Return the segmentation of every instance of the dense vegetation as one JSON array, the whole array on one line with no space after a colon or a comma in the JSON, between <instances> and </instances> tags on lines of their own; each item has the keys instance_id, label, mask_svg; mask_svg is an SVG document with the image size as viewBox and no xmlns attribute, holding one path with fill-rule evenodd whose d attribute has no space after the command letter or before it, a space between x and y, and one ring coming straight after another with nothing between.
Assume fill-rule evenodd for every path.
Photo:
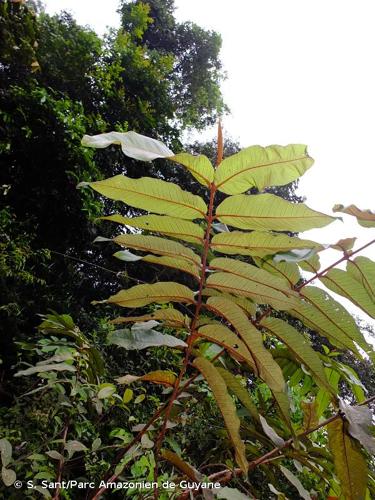
<instances>
[{"instance_id":1,"label":"dense vegetation","mask_svg":"<svg viewBox=\"0 0 375 500\"><path fill-rule=\"evenodd\" d=\"M38 2L0 2L0 149L1 153L0 262L1 329L0 446L2 465L2 495L7 498L89 498L107 497L213 498L317 498L370 499L375 493L371 412L367 401L375 392L373 353L366 340L372 327L357 323L332 296L311 283L315 279L375 317L375 263L359 255L354 239L337 242L338 264L346 263L346 269L320 269L318 254L325 250L321 244L297 238L300 231L329 224L335 218L309 209L295 193L296 181L313 164L304 146L241 148L230 140L223 143L220 131L213 144L182 145L185 130L202 130L227 111L221 96L220 36L191 23L177 23L172 0L122 1L119 6L123 25L103 38L76 23L69 14L46 16ZM355 215L361 225L369 228L369 242L374 244L375 215L354 207L335 206L335 210ZM141 486L112 491L99 483L107 480L159 483L159 487ZM221 491L190 487L180 481L222 483ZM74 489L57 484L65 479L93 483ZM20 491L11 486L18 479L24 483ZM124 307L118 318L113 304Z\"/></svg>"}]
</instances>

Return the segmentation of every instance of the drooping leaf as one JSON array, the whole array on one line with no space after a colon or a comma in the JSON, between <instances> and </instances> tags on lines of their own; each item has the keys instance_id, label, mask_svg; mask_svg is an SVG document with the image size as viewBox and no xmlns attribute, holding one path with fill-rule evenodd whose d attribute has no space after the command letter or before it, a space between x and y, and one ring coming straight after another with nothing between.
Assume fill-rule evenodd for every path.
<instances>
[{"instance_id":1,"label":"drooping leaf","mask_svg":"<svg viewBox=\"0 0 375 500\"><path fill-rule=\"evenodd\" d=\"M346 420L349 422L348 429L349 434L359 441L362 445L371 455L375 455L375 437L371 434L371 430L373 427L373 418L371 410L365 406L352 406L347 404L342 400L340 400L340 408L342 412L344 412Z\"/></svg>"},{"instance_id":2,"label":"drooping leaf","mask_svg":"<svg viewBox=\"0 0 375 500\"><path fill-rule=\"evenodd\" d=\"M224 380L228 388L240 401L243 405L249 412L252 417L256 422L260 422L258 410L250 395L249 391L242 385L238 378L229 371L217 366L217 369Z\"/></svg>"},{"instance_id":3,"label":"drooping leaf","mask_svg":"<svg viewBox=\"0 0 375 500\"><path fill-rule=\"evenodd\" d=\"M242 229L250 229L264 231L270 230L279 231L302 231L325 226L335 220L335 218L319 212L314 211L302 203L296 204L285 200L277 196L268 193L257 195L235 195L227 198L216 208L216 217L223 223Z\"/></svg>"},{"instance_id":4,"label":"drooping leaf","mask_svg":"<svg viewBox=\"0 0 375 500\"><path fill-rule=\"evenodd\" d=\"M111 332L108 336L108 343L120 346L128 350L139 350L151 347L155 347L166 346L174 348L183 348L187 346L187 344L181 340L171 335L161 333L155 330L150 330L146 333L142 331L137 331L124 329Z\"/></svg>"},{"instance_id":5,"label":"drooping leaf","mask_svg":"<svg viewBox=\"0 0 375 500\"><path fill-rule=\"evenodd\" d=\"M276 308L283 310L288 310L297 306L298 300L293 296L288 296L271 288L259 285L257 282L229 273L223 272L216 272L208 277L206 284L206 288L213 288L240 296L249 297L259 304L269 304Z\"/></svg>"},{"instance_id":6,"label":"drooping leaf","mask_svg":"<svg viewBox=\"0 0 375 500\"><path fill-rule=\"evenodd\" d=\"M152 236L148 236L137 234L122 234L113 239L114 242L122 246L146 252L150 252L161 255L180 258L198 266L200 263L200 257L190 249L178 242L165 239L160 237Z\"/></svg>"},{"instance_id":7,"label":"drooping leaf","mask_svg":"<svg viewBox=\"0 0 375 500\"><path fill-rule=\"evenodd\" d=\"M333 212L339 212L351 215L357 218L358 224L364 227L375 227L375 213L370 210L362 210L353 204L346 207L342 204L338 204L333 207Z\"/></svg>"},{"instance_id":8,"label":"drooping leaf","mask_svg":"<svg viewBox=\"0 0 375 500\"><path fill-rule=\"evenodd\" d=\"M286 252L290 250L299 248L306 249L315 249L319 251L323 249L323 246L315 242L308 240L303 240L295 237L291 237L284 234L277 234L266 232L253 231L249 233L238 231L233 231L229 233L221 233L214 236L211 243L211 248L216 251L227 254L233 254L248 255L262 257L275 254L279 252Z\"/></svg>"},{"instance_id":9,"label":"drooping leaf","mask_svg":"<svg viewBox=\"0 0 375 500\"><path fill-rule=\"evenodd\" d=\"M288 469L282 465L278 465L280 469L284 475L288 480L297 490L301 498L305 500L311 500L311 496L303 486L299 479Z\"/></svg>"},{"instance_id":10,"label":"drooping leaf","mask_svg":"<svg viewBox=\"0 0 375 500\"><path fill-rule=\"evenodd\" d=\"M131 322L135 323L138 322L152 320L161 321L167 326L179 327L183 327L187 325L187 319L182 313L175 309L170 307L166 309L158 309L148 314L141 316L136 316L120 317L110 321L113 324L117 324Z\"/></svg>"},{"instance_id":11,"label":"drooping leaf","mask_svg":"<svg viewBox=\"0 0 375 500\"><path fill-rule=\"evenodd\" d=\"M289 350L296 357L299 362L304 364L306 368L310 371L313 378L319 386L324 387L329 392L334 393L326 378L322 363L317 353L313 350L308 342L303 335L287 323L277 318L264 318L260 323L262 327L264 327L271 333L285 343Z\"/></svg>"},{"instance_id":12,"label":"drooping leaf","mask_svg":"<svg viewBox=\"0 0 375 500\"><path fill-rule=\"evenodd\" d=\"M176 379L176 377L174 373L170 371L160 370L155 370L157 371L150 372L146 374L141 376L127 375L116 379L116 382L120 384L129 384L139 380L152 382L158 384L169 386L174 386Z\"/></svg>"},{"instance_id":13,"label":"drooping leaf","mask_svg":"<svg viewBox=\"0 0 375 500\"><path fill-rule=\"evenodd\" d=\"M193 362L193 364L202 374L206 380L212 391L219 408L223 416L225 424L232 442L235 449L237 463L246 476L248 469L248 462L246 458L244 442L241 439L239 431L240 427L240 421L236 413L236 409L232 399L228 393L225 382L214 365L204 358L196 358Z\"/></svg>"},{"instance_id":14,"label":"drooping leaf","mask_svg":"<svg viewBox=\"0 0 375 500\"><path fill-rule=\"evenodd\" d=\"M245 344L235 333L225 326L220 324L214 325L208 324L210 325L205 325L199 328L198 332L199 336L206 338L224 348L237 359L242 361L246 361L253 370L257 371L256 365L252 356Z\"/></svg>"},{"instance_id":15,"label":"drooping leaf","mask_svg":"<svg viewBox=\"0 0 375 500\"><path fill-rule=\"evenodd\" d=\"M182 165L186 167L195 178L203 185L209 187L213 180L215 172L213 167L211 163L208 158L204 155L194 155L187 153L180 153L168 158L170 160L174 162Z\"/></svg>"},{"instance_id":16,"label":"drooping leaf","mask_svg":"<svg viewBox=\"0 0 375 500\"><path fill-rule=\"evenodd\" d=\"M188 303L194 303L194 293L190 289L183 285L173 282L160 282L153 284L145 284L137 285L129 289L121 291L102 302L104 302L116 304L120 306L129 308L140 307L153 303L181 302Z\"/></svg>"},{"instance_id":17,"label":"drooping leaf","mask_svg":"<svg viewBox=\"0 0 375 500\"><path fill-rule=\"evenodd\" d=\"M102 219L118 223L126 226L133 227L163 234L167 236L198 244L202 243L204 235L204 231L202 227L190 221L169 216L151 215L140 216L132 218L116 214L100 218Z\"/></svg>"},{"instance_id":18,"label":"drooping leaf","mask_svg":"<svg viewBox=\"0 0 375 500\"><path fill-rule=\"evenodd\" d=\"M125 155L138 160L145 161L150 161L157 158L165 158L173 155L173 152L161 142L155 139L144 136L133 131L125 132L126 133L112 131L112 132L100 134L92 136L84 135L81 144L84 146L95 148L105 148L113 144L120 145L122 150Z\"/></svg>"},{"instance_id":19,"label":"drooping leaf","mask_svg":"<svg viewBox=\"0 0 375 500\"><path fill-rule=\"evenodd\" d=\"M204 218L207 208L202 198L189 192L183 190L178 186L172 183L157 179L146 177L138 179L131 179L121 174L105 180L89 183L92 188L101 194L111 199L121 201L130 206L152 212L158 214L163 214L184 219L189 219Z\"/></svg>"},{"instance_id":20,"label":"drooping leaf","mask_svg":"<svg viewBox=\"0 0 375 500\"><path fill-rule=\"evenodd\" d=\"M351 315L346 311L344 307L323 290L313 286L306 286L301 290L301 294L306 300L300 301L297 308L289 312L300 319L309 327L329 339L332 344L340 348L346 348L357 354L358 352L352 340L363 346L363 337Z\"/></svg>"},{"instance_id":21,"label":"drooping leaf","mask_svg":"<svg viewBox=\"0 0 375 500\"><path fill-rule=\"evenodd\" d=\"M249 147L223 160L215 172L215 183L218 189L227 194L238 194L248 190L252 187L256 187L260 190L268 186L277 186L287 184L295 180L302 175L313 164L313 160L307 155L306 146L294 144L283 147L275 145L266 147L256 146Z\"/></svg>"},{"instance_id":22,"label":"drooping leaf","mask_svg":"<svg viewBox=\"0 0 375 500\"><path fill-rule=\"evenodd\" d=\"M203 477L196 469L186 462L178 455L167 449L161 451L161 456L171 463L187 476L190 479L196 482L202 481Z\"/></svg>"},{"instance_id":23,"label":"drooping leaf","mask_svg":"<svg viewBox=\"0 0 375 500\"><path fill-rule=\"evenodd\" d=\"M374 319L375 317L375 302L371 296L370 297L362 282L353 277L353 274L344 271L340 269L332 269L323 276L319 278L325 286L334 292L346 298ZM369 348L366 346L365 351Z\"/></svg>"},{"instance_id":24,"label":"drooping leaf","mask_svg":"<svg viewBox=\"0 0 375 500\"><path fill-rule=\"evenodd\" d=\"M327 425L329 444L333 457L336 474L340 482L342 494L346 500L365 500L367 482L367 465L364 457L356 441L346 433L343 421L339 418Z\"/></svg>"}]
</instances>

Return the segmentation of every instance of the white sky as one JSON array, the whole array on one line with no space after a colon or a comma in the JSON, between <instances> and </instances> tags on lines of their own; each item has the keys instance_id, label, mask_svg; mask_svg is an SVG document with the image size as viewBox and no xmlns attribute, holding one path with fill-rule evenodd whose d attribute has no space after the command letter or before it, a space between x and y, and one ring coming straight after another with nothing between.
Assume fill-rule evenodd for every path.
<instances>
[{"instance_id":1,"label":"white sky","mask_svg":"<svg viewBox=\"0 0 375 500\"><path fill-rule=\"evenodd\" d=\"M309 207L331 214L331 207L338 202L347 205L353 203L364 209L375 209L375 156L370 151L374 143L375 105L375 32L374 28L375 4L373 0L230 0L175 0L178 21L193 21L203 27L220 32L223 40L221 58L228 77L222 87L225 100L232 114L224 119L225 131L231 136L239 139L242 146L297 143L308 144L310 155L317 161L312 169L301 179L299 193L307 197ZM118 26L117 0L44 0L48 14L70 9L79 23L91 25L98 33L104 33L106 26ZM336 222L323 229L303 233L303 237L314 239L323 243L333 243L342 237L357 236L357 247L374 238L375 229L362 229L351 217L345 216L345 224ZM340 253L330 250L321 254L323 265L328 265L340 257ZM364 254L375 259L375 246ZM353 305L350 310L358 312Z\"/></svg>"}]
</instances>

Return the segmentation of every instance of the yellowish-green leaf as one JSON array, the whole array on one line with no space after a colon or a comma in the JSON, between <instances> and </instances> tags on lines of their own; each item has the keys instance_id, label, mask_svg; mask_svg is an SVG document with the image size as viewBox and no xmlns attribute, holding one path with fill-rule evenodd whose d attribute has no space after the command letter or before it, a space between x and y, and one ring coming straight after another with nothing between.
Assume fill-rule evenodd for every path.
<instances>
[{"instance_id":1,"label":"yellowish-green leaf","mask_svg":"<svg viewBox=\"0 0 375 500\"><path fill-rule=\"evenodd\" d=\"M315 254L307 260L299 262L298 265L305 271L314 273L314 274L318 272L321 266L320 259L319 255Z\"/></svg>"},{"instance_id":2,"label":"yellowish-green leaf","mask_svg":"<svg viewBox=\"0 0 375 500\"><path fill-rule=\"evenodd\" d=\"M268 232L264 232L254 231L249 233L238 231L234 231L229 233L221 233L216 235L212 238L211 247L212 249L221 253L257 256L262 257L299 248L306 249L310 248L319 251L323 249L322 245L309 240L304 240L283 234L275 234Z\"/></svg>"},{"instance_id":3,"label":"yellowish-green leaf","mask_svg":"<svg viewBox=\"0 0 375 500\"><path fill-rule=\"evenodd\" d=\"M209 187L212 182L214 178L214 169L211 163L207 157L203 155L194 155L187 153L180 153L170 157L168 159L174 162L182 165L186 167L197 180L202 184Z\"/></svg>"},{"instance_id":4,"label":"yellowish-green leaf","mask_svg":"<svg viewBox=\"0 0 375 500\"><path fill-rule=\"evenodd\" d=\"M263 259L255 257L253 259L258 267L262 269L284 281L290 289L294 286L300 281L301 277L298 266L296 263L282 262L277 263L270 259Z\"/></svg>"},{"instance_id":5,"label":"yellowish-green leaf","mask_svg":"<svg viewBox=\"0 0 375 500\"><path fill-rule=\"evenodd\" d=\"M209 276L206 283L206 288L213 288L240 296L249 297L259 304L269 304L276 308L283 310L287 310L291 309L297 305L298 301L295 297L286 295L268 287L263 286L263 287L256 282L240 276L224 272L217 272Z\"/></svg>"},{"instance_id":6,"label":"yellowish-green leaf","mask_svg":"<svg viewBox=\"0 0 375 500\"><path fill-rule=\"evenodd\" d=\"M241 439L239 431L240 427L240 421L236 412L236 408L232 399L228 393L226 385L224 380L214 365L204 358L196 358L193 363L196 368L200 371L206 380L212 391L219 408L223 416L225 424L232 442L235 449L237 463L246 476L248 471L248 463L245 452L245 445Z\"/></svg>"},{"instance_id":7,"label":"yellowish-green leaf","mask_svg":"<svg viewBox=\"0 0 375 500\"><path fill-rule=\"evenodd\" d=\"M367 484L367 466L366 461L356 441L349 436L346 432L344 424L341 418L340 418L328 424L327 428L328 430L329 444L333 457L336 474L340 482L341 490L342 494L346 500L365 500Z\"/></svg>"},{"instance_id":8,"label":"yellowish-green leaf","mask_svg":"<svg viewBox=\"0 0 375 500\"><path fill-rule=\"evenodd\" d=\"M281 392L285 390L285 384L280 366L274 360L271 354L264 346L261 333L254 327L240 307L229 300L221 297L210 297L206 303L218 314L228 320L238 333L251 355L256 367L256 372L269 386L272 391Z\"/></svg>"},{"instance_id":9,"label":"yellowish-green leaf","mask_svg":"<svg viewBox=\"0 0 375 500\"><path fill-rule=\"evenodd\" d=\"M202 198L189 192L183 190L178 186L172 183L157 179L146 177L138 179L132 179L122 175L118 175L105 180L89 183L92 188L101 194L111 199L122 201L128 205L137 208L160 214L170 215L177 218L188 219L204 218L207 208Z\"/></svg>"},{"instance_id":10,"label":"yellowish-green leaf","mask_svg":"<svg viewBox=\"0 0 375 500\"><path fill-rule=\"evenodd\" d=\"M225 348L235 359L247 362L253 371L257 372L257 368L253 358L246 345L237 335L224 325L218 324L213 325L209 324L199 328L198 333L200 337L203 337Z\"/></svg>"},{"instance_id":11,"label":"yellowish-green leaf","mask_svg":"<svg viewBox=\"0 0 375 500\"><path fill-rule=\"evenodd\" d=\"M375 303L375 262L366 257L360 256L347 262L347 270L350 275L360 283L361 283L367 292L371 300Z\"/></svg>"},{"instance_id":12,"label":"yellowish-green leaf","mask_svg":"<svg viewBox=\"0 0 375 500\"><path fill-rule=\"evenodd\" d=\"M268 186L277 186L286 184L295 180L305 173L306 170L313 164L313 160L307 154L305 145L295 145L281 146L273 145L268 147L252 146L243 150L236 154L224 159L215 172L215 183L219 190L228 194L237 194L242 193L253 187L257 187L260 190Z\"/></svg>"},{"instance_id":13,"label":"yellowish-green leaf","mask_svg":"<svg viewBox=\"0 0 375 500\"><path fill-rule=\"evenodd\" d=\"M129 403L132 399L134 394L132 389L128 388L124 391L123 398L122 397L124 405L125 404Z\"/></svg>"},{"instance_id":14,"label":"yellowish-green leaf","mask_svg":"<svg viewBox=\"0 0 375 500\"><path fill-rule=\"evenodd\" d=\"M200 264L200 257L189 248L178 242L169 240L155 236L147 236L139 234L122 234L113 239L114 242L122 246L146 252L151 252L160 255L183 259L197 266Z\"/></svg>"},{"instance_id":15,"label":"yellowish-green leaf","mask_svg":"<svg viewBox=\"0 0 375 500\"><path fill-rule=\"evenodd\" d=\"M249 412L252 417L256 422L260 422L258 410L250 395L249 391L243 386L238 378L229 371L223 368L217 366L217 369L224 380L227 386L230 390L239 400L243 405Z\"/></svg>"},{"instance_id":16,"label":"yellowish-green leaf","mask_svg":"<svg viewBox=\"0 0 375 500\"><path fill-rule=\"evenodd\" d=\"M180 270L180 271L185 272L192 275L198 280L200 279L200 271L198 266L186 260L171 257L167 256L162 256L158 257L153 255L146 255L142 260L149 263L160 265Z\"/></svg>"},{"instance_id":17,"label":"yellowish-green leaf","mask_svg":"<svg viewBox=\"0 0 375 500\"><path fill-rule=\"evenodd\" d=\"M175 302L194 303L194 293L190 289L183 285L173 282L160 282L153 284L147 284L137 285L129 289L121 291L102 302L114 303L122 307L132 308L141 307L153 303L162 303Z\"/></svg>"},{"instance_id":18,"label":"yellowish-green leaf","mask_svg":"<svg viewBox=\"0 0 375 500\"><path fill-rule=\"evenodd\" d=\"M333 207L333 212L338 212L347 214L356 217L359 224L364 227L375 227L375 213L368 209L364 210L359 209L358 207L352 204L346 207L342 204L338 204Z\"/></svg>"},{"instance_id":19,"label":"yellowish-green leaf","mask_svg":"<svg viewBox=\"0 0 375 500\"><path fill-rule=\"evenodd\" d=\"M322 277L320 279L325 286L334 292L346 298L373 318L375 318L375 302L372 297L368 293L362 282L354 278L352 273L346 272L340 269L332 269ZM368 347L369 346L364 347L367 351Z\"/></svg>"},{"instance_id":20,"label":"yellowish-green leaf","mask_svg":"<svg viewBox=\"0 0 375 500\"><path fill-rule=\"evenodd\" d=\"M351 315L346 311L344 307L323 290L319 288L311 286L303 287L300 293L307 300L299 302L298 307L289 313L299 318L307 326L328 338L332 344L340 348L348 349L357 354L359 353L353 342L354 341L363 346L363 337Z\"/></svg>"},{"instance_id":21,"label":"yellowish-green leaf","mask_svg":"<svg viewBox=\"0 0 375 500\"><path fill-rule=\"evenodd\" d=\"M173 387L176 381L176 377L174 373L169 371L161 370L155 370L157 371L150 372L146 374L141 376L127 375L116 379L116 383L127 385L136 381L147 381L159 384Z\"/></svg>"},{"instance_id":22,"label":"yellowish-green leaf","mask_svg":"<svg viewBox=\"0 0 375 500\"><path fill-rule=\"evenodd\" d=\"M176 309L169 308L165 309L160 309L156 310L151 313L144 315L138 316L119 317L109 322L113 324L118 324L130 322L134 323L147 321L152 320L159 320L163 322L166 326L178 327L182 328L187 326L188 317L186 317Z\"/></svg>"},{"instance_id":23,"label":"yellowish-green leaf","mask_svg":"<svg viewBox=\"0 0 375 500\"><path fill-rule=\"evenodd\" d=\"M304 336L290 325L279 319L275 318L264 318L261 322L261 326L266 328L269 332L281 340L293 354L299 362L303 364L311 374L312 378L316 381L318 385L333 393L333 391L326 378L321 360L316 352L312 348Z\"/></svg>"},{"instance_id":24,"label":"yellowish-green leaf","mask_svg":"<svg viewBox=\"0 0 375 500\"><path fill-rule=\"evenodd\" d=\"M250 229L264 231L270 230L279 231L302 231L325 226L335 220L335 218L313 210L302 203L298 204L292 203L272 194L264 194L248 196L240 194L228 197L217 207L216 216L222 223L242 229Z\"/></svg>"},{"instance_id":25,"label":"yellowish-green leaf","mask_svg":"<svg viewBox=\"0 0 375 500\"><path fill-rule=\"evenodd\" d=\"M303 402L305 401L301 402L301 407L304 415L303 422L303 431L308 431L306 430L313 429L317 424L318 426L319 418L317 412L316 402L315 401L309 402Z\"/></svg>"},{"instance_id":26,"label":"yellowish-green leaf","mask_svg":"<svg viewBox=\"0 0 375 500\"><path fill-rule=\"evenodd\" d=\"M191 243L200 244L202 243L204 236L204 231L202 227L190 221L168 216L148 215L130 218L116 214L108 216L102 217L101 219L118 223L126 226L133 227L163 234L167 236L183 240Z\"/></svg>"},{"instance_id":27,"label":"yellowish-green leaf","mask_svg":"<svg viewBox=\"0 0 375 500\"><path fill-rule=\"evenodd\" d=\"M215 289L204 288L202 291L202 296L213 297L221 297L230 300L241 307L245 311L248 316L254 316L256 312L256 304L251 301L251 300L244 297L237 297L233 295L221 292Z\"/></svg>"}]
</instances>

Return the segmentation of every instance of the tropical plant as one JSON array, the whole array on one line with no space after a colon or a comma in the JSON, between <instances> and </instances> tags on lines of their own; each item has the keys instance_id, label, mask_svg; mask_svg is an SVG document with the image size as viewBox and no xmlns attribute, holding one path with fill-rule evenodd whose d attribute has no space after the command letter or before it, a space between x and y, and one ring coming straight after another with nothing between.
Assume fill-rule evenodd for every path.
<instances>
[{"instance_id":1,"label":"tropical plant","mask_svg":"<svg viewBox=\"0 0 375 500\"><path fill-rule=\"evenodd\" d=\"M117 456L104 479L111 482L121 475L137 443L145 439L151 429L156 430L153 446L155 462L153 476L155 497L163 494L159 473L170 464L190 481L202 484L203 480L233 485L246 493L244 498L259 497L251 481L260 470L266 476L270 497L286 498L279 490L305 498L326 498L365 499L375 494L375 479L371 457L375 450L375 441L371 433L372 415L368 405L375 397L366 399L364 388L354 370L337 359L339 354L347 350L360 359L374 356L373 352L349 312L330 294L312 283L317 279L330 290L350 300L370 316L375 318L375 262L356 255L375 241L353 250L355 239L342 240L330 246L343 254L326 269L320 269L319 256L328 246L289 234L329 225L335 217L318 212L301 203L292 203L264 191L267 187L284 185L296 180L312 166L313 162L304 145L250 147L224 159L222 133L219 125L216 169L204 155L175 154L159 141L131 132L84 136L83 145L96 148L117 144L128 157L143 161L163 158L186 168L206 190L206 199L165 180L144 177L136 179L121 175L80 185L88 185L103 196L147 212L132 218L113 213L102 218L121 224L126 230L112 241L124 249L113 254L121 261L149 263L179 270L177 281L138 284L99 302L130 309L130 316L116 318L113 323L126 326L109 334L109 343L125 349L144 349L155 346L167 346L179 355L179 371L158 370L138 376L127 374L117 380L118 384L137 384L141 381L166 386L166 400ZM207 464L200 470L190 463L185 451L172 450L166 435L182 420L192 398L201 399L215 399L222 416L220 463ZM340 205L333 209L355 215L362 226L375 228L375 214L352 206L345 208ZM342 382L352 391L357 404L352 406L340 397ZM222 498L242 497L240 491L226 487L215 493ZM310 332L321 335L322 343L315 350L312 346ZM188 498L195 486L184 485L180 498ZM286 478L290 485L289 491L276 478L277 474ZM102 485L91 496L98 499L105 489ZM255 187L261 194L245 194ZM346 261L346 270L336 268ZM133 313L136 308L143 310L138 316ZM203 416L200 426L206 428ZM203 489L204 496L213 493Z\"/></svg>"}]
</instances>

